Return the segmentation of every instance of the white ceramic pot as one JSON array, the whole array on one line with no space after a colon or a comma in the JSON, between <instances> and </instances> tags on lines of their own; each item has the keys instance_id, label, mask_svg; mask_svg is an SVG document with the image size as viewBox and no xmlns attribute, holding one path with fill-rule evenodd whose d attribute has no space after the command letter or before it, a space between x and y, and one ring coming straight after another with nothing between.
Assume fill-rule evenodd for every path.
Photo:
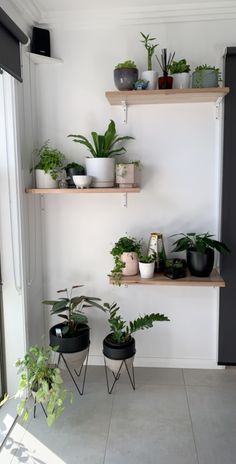
<instances>
[{"instance_id":1,"label":"white ceramic pot","mask_svg":"<svg viewBox=\"0 0 236 464\"><path fill-rule=\"evenodd\" d=\"M172 75L173 79L173 88L176 89L182 89L189 88L190 84L190 73L176 73Z\"/></svg>"},{"instance_id":2,"label":"white ceramic pot","mask_svg":"<svg viewBox=\"0 0 236 464\"><path fill-rule=\"evenodd\" d=\"M139 262L139 267L141 278L144 278L148 279L153 278L155 266L155 262L149 263L143 263Z\"/></svg>"},{"instance_id":3,"label":"white ceramic pot","mask_svg":"<svg viewBox=\"0 0 236 464\"><path fill-rule=\"evenodd\" d=\"M73 180L74 184L75 184L76 188L81 188L81 189L89 187L92 181L92 177L87 175L74 175L72 176Z\"/></svg>"},{"instance_id":4,"label":"white ceramic pot","mask_svg":"<svg viewBox=\"0 0 236 464\"><path fill-rule=\"evenodd\" d=\"M124 252L121 256L121 258L120 258L123 263L125 263L125 267L122 271L122 274L126 276L128 276L137 275L139 270L138 263L138 256L136 252Z\"/></svg>"},{"instance_id":5,"label":"white ceramic pot","mask_svg":"<svg viewBox=\"0 0 236 464\"><path fill-rule=\"evenodd\" d=\"M114 158L86 158L86 172L88 176L92 176L92 187L102 188L107 187L113 187L115 178L115 162Z\"/></svg>"},{"instance_id":6,"label":"white ceramic pot","mask_svg":"<svg viewBox=\"0 0 236 464\"><path fill-rule=\"evenodd\" d=\"M64 356L66 361L69 365L69 367L71 367L77 371L77 373L80 369L85 360L88 353L88 348L85 349L79 352L71 353L63 353L63 357ZM61 369L66 369L65 363L64 363L63 359L61 359L59 367Z\"/></svg>"},{"instance_id":7,"label":"white ceramic pot","mask_svg":"<svg viewBox=\"0 0 236 464\"><path fill-rule=\"evenodd\" d=\"M118 184L120 188L124 187L128 187L127 188L136 186L137 182L137 179L138 169L136 165L132 163L120 163L116 164L116 184Z\"/></svg>"},{"instance_id":8,"label":"white ceramic pot","mask_svg":"<svg viewBox=\"0 0 236 464\"><path fill-rule=\"evenodd\" d=\"M116 375L118 372L120 368L122 361L123 360L115 360L108 358L105 355L106 366ZM126 364L128 369L130 370L132 367L134 360L135 355L130 358L126 359ZM124 362L119 373L127 372L126 369L125 363Z\"/></svg>"},{"instance_id":9,"label":"white ceramic pot","mask_svg":"<svg viewBox=\"0 0 236 464\"><path fill-rule=\"evenodd\" d=\"M153 71L143 71L141 77L143 79L149 81L148 83L147 90L153 90L157 88L158 84L158 73L159 72L151 70Z\"/></svg>"},{"instance_id":10,"label":"white ceramic pot","mask_svg":"<svg viewBox=\"0 0 236 464\"><path fill-rule=\"evenodd\" d=\"M57 181L53 180L50 174L49 173L45 173L44 170L37 169L35 170L36 180L36 188L40 188L44 189L49 188L57 188L58 184Z\"/></svg>"}]
</instances>

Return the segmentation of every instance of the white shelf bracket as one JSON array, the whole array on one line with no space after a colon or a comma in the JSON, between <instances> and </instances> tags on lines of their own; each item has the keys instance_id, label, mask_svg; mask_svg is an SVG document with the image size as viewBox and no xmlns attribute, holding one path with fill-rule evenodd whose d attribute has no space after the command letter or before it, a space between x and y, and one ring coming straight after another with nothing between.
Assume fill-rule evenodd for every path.
<instances>
[{"instance_id":1,"label":"white shelf bracket","mask_svg":"<svg viewBox=\"0 0 236 464\"><path fill-rule=\"evenodd\" d=\"M45 201L44 194L40 194L40 206L41 212L45 212Z\"/></svg>"},{"instance_id":2,"label":"white shelf bracket","mask_svg":"<svg viewBox=\"0 0 236 464\"><path fill-rule=\"evenodd\" d=\"M127 208L127 192L125 193L123 193L122 204L122 206Z\"/></svg>"},{"instance_id":3,"label":"white shelf bracket","mask_svg":"<svg viewBox=\"0 0 236 464\"><path fill-rule=\"evenodd\" d=\"M220 97L216 100L215 109L215 116L216 120L219 120L221 115L221 107L222 97Z\"/></svg>"},{"instance_id":4,"label":"white shelf bracket","mask_svg":"<svg viewBox=\"0 0 236 464\"><path fill-rule=\"evenodd\" d=\"M122 107L122 120L123 124L127 124L127 105L126 101L122 101L121 103Z\"/></svg>"}]
</instances>

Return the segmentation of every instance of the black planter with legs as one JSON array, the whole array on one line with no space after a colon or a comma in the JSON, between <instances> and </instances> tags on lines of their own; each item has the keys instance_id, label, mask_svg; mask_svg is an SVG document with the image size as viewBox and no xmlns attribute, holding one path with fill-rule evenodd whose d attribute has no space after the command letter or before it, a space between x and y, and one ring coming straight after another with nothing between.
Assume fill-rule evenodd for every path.
<instances>
[{"instance_id":1,"label":"black planter with legs","mask_svg":"<svg viewBox=\"0 0 236 464\"><path fill-rule=\"evenodd\" d=\"M57 351L61 353L74 353L82 351L88 347L90 342L89 337L90 339L90 330L88 324L79 324L76 332L74 335L64 336L60 336L56 334L57 329L60 333L65 324L61 323L51 327L49 332L50 340L50 346L54 347L56 346L58 347Z\"/></svg>"}]
</instances>

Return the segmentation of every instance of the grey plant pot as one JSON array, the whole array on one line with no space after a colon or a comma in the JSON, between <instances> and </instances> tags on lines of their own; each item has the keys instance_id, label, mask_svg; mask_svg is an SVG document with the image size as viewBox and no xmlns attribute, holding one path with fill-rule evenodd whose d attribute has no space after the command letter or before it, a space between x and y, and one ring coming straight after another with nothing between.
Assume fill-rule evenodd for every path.
<instances>
[{"instance_id":1,"label":"grey plant pot","mask_svg":"<svg viewBox=\"0 0 236 464\"><path fill-rule=\"evenodd\" d=\"M205 88L218 87L218 73L214 70L203 70L201 71L194 71L192 75L192 87L195 88Z\"/></svg>"},{"instance_id":2,"label":"grey plant pot","mask_svg":"<svg viewBox=\"0 0 236 464\"><path fill-rule=\"evenodd\" d=\"M134 84L138 79L138 69L136 68L118 68L114 70L114 80L116 88L121 91L128 90L133 90L134 86Z\"/></svg>"}]
</instances>

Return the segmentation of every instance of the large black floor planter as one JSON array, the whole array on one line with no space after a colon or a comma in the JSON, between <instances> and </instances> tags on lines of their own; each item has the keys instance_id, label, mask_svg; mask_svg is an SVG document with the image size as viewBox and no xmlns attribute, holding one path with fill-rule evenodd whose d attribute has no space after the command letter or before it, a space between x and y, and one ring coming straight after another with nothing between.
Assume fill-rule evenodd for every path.
<instances>
[{"instance_id":1,"label":"large black floor planter","mask_svg":"<svg viewBox=\"0 0 236 464\"><path fill-rule=\"evenodd\" d=\"M87 324L80 324L79 328L74 336L65 336L63 337L56 335L56 330L61 330L65 324L61 323L54 326L49 330L50 344L53 347L57 347L57 351L59 352L58 367L62 358L64 364L69 373L76 388L80 395L83 395L86 376L89 351L90 339L90 330ZM80 389L76 381L74 376L71 371L69 364L73 364L77 367L72 369L78 378L82 374L83 366L84 368L84 374L82 382L82 389ZM86 359L85 365L83 364Z\"/></svg>"},{"instance_id":2,"label":"large black floor planter","mask_svg":"<svg viewBox=\"0 0 236 464\"><path fill-rule=\"evenodd\" d=\"M187 265L191 274L194 276L199 277L208 277L212 271L214 262L214 250L209 248L210 249L207 249L205 253L201 253L193 250L188 250L187 253Z\"/></svg>"},{"instance_id":3,"label":"large black floor planter","mask_svg":"<svg viewBox=\"0 0 236 464\"><path fill-rule=\"evenodd\" d=\"M119 379L121 373L126 370L133 389L135 389L135 383L133 362L136 351L135 344L135 339L131 336L130 340L125 343L119 344L115 344L111 339L111 333L103 340L103 350L105 367L106 379L107 383L108 393L112 393L115 384ZM114 380L110 388L109 384L107 368L112 371Z\"/></svg>"}]
</instances>

